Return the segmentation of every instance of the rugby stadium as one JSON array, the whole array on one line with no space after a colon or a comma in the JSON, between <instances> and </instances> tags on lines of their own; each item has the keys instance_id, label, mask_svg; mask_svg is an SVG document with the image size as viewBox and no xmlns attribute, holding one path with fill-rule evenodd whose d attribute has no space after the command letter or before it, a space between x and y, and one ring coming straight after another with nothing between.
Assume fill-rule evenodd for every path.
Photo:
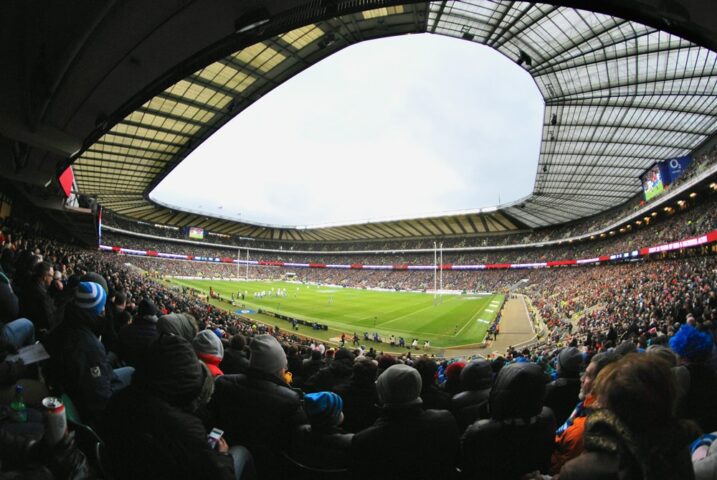
<instances>
[{"instance_id":1,"label":"rugby stadium","mask_svg":"<svg viewBox=\"0 0 717 480\"><path fill-rule=\"evenodd\" d=\"M0 394L0 474L9 478L256 478L501 479L710 479L717 475L717 414L717 9L711 0L508 1L504 0L255 0L247 1L61 2L37 1L3 3L0 117ZM322 90L346 87L344 97L354 96L363 66L347 55L361 47L418 38L445 42L458 75L438 82L424 72L443 64L431 58L422 69L386 45L378 69L388 78L402 74L403 85L377 93L378 106L366 116L329 103ZM469 102L499 94L460 83L473 78L474 49L529 83L540 119L537 152L502 157L493 152L529 144L522 92L495 99L509 126ZM478 194L492 183L518 183L517 172L528 173L531 191L482 206L475 198L457 208L429 204L429 211L395 214L408 192L429 198L432 182L456 202L460 182ZM232 138L235 126L254 122L256 111L280 97L287 112L270 114L257 148ZM287 144L307 126L324 133L335 153L329 165L313 166L316 149ZM391 151L365 127L337 121L364 116L411 143ZM445 137L455 143L428 153L410 124L424 122L433 137ZM345 71L323 83L308 75L342 57ZM505 145L490 146L478 135L462 144L454 130L500 136ZM312 223L299 216L317 205L340 216ZM319 84L298 103L284 95L299 82ZM377 122L399 103L418 119ZM430 157L451 172L453 157L470 158L451 178L425 160ZM349 197L379 206L357 221ZM307 125L314 109L328 112L330 125ZM177 175L190 164L211 174L205 178ZM503 173L492 179L482 161L490 155ZM229 153L206 150L221 137L230 139ZM281 202L285 221L261 215ZM409 98L413 81L427 88L425 98ZM359 140L360 150L330 136L342 133ZM454 89L466 111L445 100ZM413 168L428 170L419 182L407 175ZM284 141L284 160L269 156ZM170 185L178 192L171 200L160 193ZM495 70L486 82L508 82Z\"/></svg>"}]
</instances>

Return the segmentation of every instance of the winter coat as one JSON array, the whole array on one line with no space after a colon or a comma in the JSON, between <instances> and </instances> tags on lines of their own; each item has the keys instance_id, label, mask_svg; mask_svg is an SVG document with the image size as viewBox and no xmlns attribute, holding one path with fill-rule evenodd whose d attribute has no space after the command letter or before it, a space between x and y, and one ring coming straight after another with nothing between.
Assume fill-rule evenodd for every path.
<instances>
[{"instance_id":1,"label":"winter coat","mask_svg":"<svg viewBox=\"0 0 717 480\"><path fill-rule=\"evenodd\" d=\"M692 419L698 423L703 432L710 432L717 431L717 380L717 376L712 368L706 364L698 363L693 363L679 368L686 369L689 373L689 387L686 393L680 400L678 407L678 413L681 418Z\"/></svg>"},{"instance_id":2,"label":"winter coat","mask_svg":"<svg viewBox=\"0 0 717 480\"><path fill-rule=\"evenodd\" d=\"M141 478L164 479L184 479L231 480L235 478L232 457L216 452L207 442L207 431L199 418L192 413L208 395L212 382L208 373L197 359L190 343L180 337L164 336L150 347L135 371L132 385L113 396L108 405L102 434L107 444L114 477L118 480Z\"/></svg>"},{"instance_id":3,"label":"winter coat","mask_svg":"<svg viewBox=\"0 0 717 480\"><path fill-rule=\"evenodd\" d=\"M466 365L461 373L461 387L463 391L453 396L451 400L451 409L458 423L461 433L470 425L480 418L488 418L488 402L492 384L492 368L490 363L485 360L474 360Z\"/></svg>"},{"instance_id":4,"label":"winter coat","mask_svg":"<svg viewBox=\"0 0 717 480\"><path fill-rule=\"evenodd\" d=\"M430 480L450 478L454 475L458 459L459 431L451 412L439 410L424 410L418 405L405 409L384 409L381 415L374 425L356 434L352 442L351 465L352 478L359 479L370 478L374 480L386 479L397 480Z\"/></svg>"},{"instance_id":5,"label":"winter coat","mask_svg":"<svg viewBox=\"0 0 717 480\"><path fill-rule=\"evenodd\" d=\"M66 308L65 320L52 331L45 345L51 356L49 370L50 382L70 396L78 409L85 423L94 423L100 418L112 393L111 383L116 377L108 360L104 347L92 330L93 320L84 312L72 304Z\"/></svg>"},{"instance_id":6,"label":"winter coat","mask_svg":"<svg viewBox=\"0 0 717 480\"><path fill-rule=\"evenodd\" d=\"M12 288L9 278L0 269L0 324L7 323L19 318L19 300Z\"/></svg>"},{"instance_id":7,"label":"winter coat","mask_svg":"<svg viewBox=\"0 0 717 480\"><path fill-rule=\"evenodd\" d=\"M291 458L309 467L325 469L343 469L349 467L349 456L353 434L348 433L337 427L316 430L310 425L302 425L295 430L291 441L290 454Z\"/></svg>"},{"instance_id":8,"label":"winter coat","mask_svg":"<svg viewBox=\"0 0 717 480\"><path fill-rule=\"evenodd\" d=\"M555 438L555 449L552 456L551 463L551 469L552 473L558 473L565 463L581 454L584 450L583 443L583 438L587 416L592 410L592 406L595 401L595 396L591 393L584 401L579 403L577 407L562 426L558 427Z\"/></svg>"},{"instance_id":9,"label":"winter coat","mask_svg":"<svg viewBox=\"0 0 717 480\"><path fill-rule=\"evenodd\" d=\"M423 403L422 404L423 408L427 410L431 409L442 410L449 410L451 406L451 396L433 383L423 382L422 389L420 395Z\"/></svg>"},{"instance_id":10,"label":"winter coat","mask_svg":"<svg viewBox=\"0 0 717 480\"><path fill-rule=\"evenodd\" d=\"M226 374L233 374L246 373L249 369L249 360L244 351L235 349L228 347L230 348L225 348L224 355L218 368Z\"/></svg>"},{"instance_id":11,"label":"winter coat","mask_svg":"<svg viewBox=\"0 0 717 480\"><path fill-rule=\"evenodd\" d=\"M537 470L548 473L555 429L555 421L552 413L549 409L542 406L545 384L542 370L536 363L514 363L503 368L498 375L490 394L489 402L491 419L480 420L469 426L462 438L462 462L464 477L468 479L503 480L519 480L524 474Z\"/></svg>"},{"instance_id":12,"label":"winter coat","mask_svg":"<svg viewBox=\"0 0 717 480\"><path fill-rule=\"evenodd\" d=\"M292 433L297 426L308 423L302 405L303 396L300 392L290 388L284 381L250 369L247 374L225 375L216 378L214 394L208 408L213 417L214 425L223 430L229 444L241 444L249 449L254 457L259 478L276 478L281 472L277 460L281 451L288 447Z\"/></svg>"},{"instance_id":13,"label":"winter coat","mask_svg":"<svg viewBox=\"0 0 717 480\"><path fill-rule=\"evenodd\" d=\"M341 426L346 432L356 433L371 426L378 418L381 412L378 406L378 397L376 389L375 381L365 382L357 382L354 378L347 384L339 385L334 391L342 397L343 403L344 422Z\"/></svg>"},{"instance_id":14,"label":"winter coat","mask_svg":"<svg viewBox=\"0 0 717 480\"><path fill-rule=\"evenodd\" d=\"M623 422L608 410L596 410L589 415L586 421L584 437L584 453L564 465L559 474L559 480L619 480L628 479L651 480L694 480L694 472L688 449L689 441L687 434L680 425L660 425L652 432L640 432L641 438L632 432Z\"/></svg>"},{"instance_id":15,"label":"winter coat","mask_svg":"<svg viewBox=\"0 0 717 480\"><path fill-rule=\"evenodd\" d=\"M30 281L20 297L20 315L31 320L35 326L36 330L45 329L49 329L56 324L56 307L46 288L36 281Z\"/></svg>"},{"instance_id":16,"label":"winter coat","mask_svg":"<svg viewBox=\"0 0 717 480\"><path fill-rule=\"evenodd\" d=\"M122 359L130 365L136 365L140 357L149 346L159 335L157 327L157 322L143 318L138 318L133 322L122 327L119 332L119 354Z\"/></svg>"},{"instance_id":17,"label":"winter coat","mask_svg":"<svg viewBox=\"0 0 717 480\"><path fill-rule=\"evenodd\" d=\"M334 391L339 385L348 383L353 373L352 366L353 359L349 360L335 360L328 366L323 368L313 375L304 381L303 388L304 392Z\"/></svg>"},{"instance_id":18,"label":"winter coat","mask_svg":"<svg viewBox=\"0 0 717 480\"><path fill-rule=\"evenodd\" d=\"M579 401L579 396L581 383L579 378L567 377L560 377L547 385L545 391L544 405L553 411L557 425L562 425L570 415Z\"/></svg>"}]
</instances>

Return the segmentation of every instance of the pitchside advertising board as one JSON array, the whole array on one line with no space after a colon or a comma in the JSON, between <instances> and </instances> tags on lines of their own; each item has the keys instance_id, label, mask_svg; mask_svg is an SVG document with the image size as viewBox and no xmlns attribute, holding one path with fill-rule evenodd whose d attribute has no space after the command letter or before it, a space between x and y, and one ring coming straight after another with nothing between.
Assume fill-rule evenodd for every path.
<instances>
[{"instance_id":1,"label":"pitchside advertising board","mask_svg":"<svg viewBox=\"0 0 717 480\"><path fill-rule=\"evenodd\" d=\"M671 159L657 163L648 170L640 177L646 202L663 193L666 187L678 179L688 167L691 163L693 159L689 154L685 156Z\"/></svg>"}]
</instances>

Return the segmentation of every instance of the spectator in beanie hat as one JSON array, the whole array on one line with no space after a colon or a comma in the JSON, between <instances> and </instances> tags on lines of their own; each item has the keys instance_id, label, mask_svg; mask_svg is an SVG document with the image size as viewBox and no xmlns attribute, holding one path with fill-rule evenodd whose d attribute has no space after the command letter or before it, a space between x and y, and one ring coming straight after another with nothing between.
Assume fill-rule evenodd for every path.
<instances>
[{"instance_id":1,"label":"spectator in beanie hat","mask_svg":"<svg viewBox=\"0 0 717 480\"><path fill-rule=\"evenodd\" d=\"M215 332L208 330L203 330L196 335L192 342L195 351L200 360L205 363L214 377L224 374L219 367L224 355L224 350L222 342Z\"/></svg>"},{"instance_id":2,"label":"spectator in beanie hat","mask_svg":"<svg viewBox=\"0 0 717 480\"><path fill-rule=\"evenodd\" d=\"M715 372L708 362L714 348L714 343L712 337L709 333L700 331L689 324L684 324L669 341L670 348L679 356L679 360L682 365L675 370L676 375L682 385L689 385L685 394L680 397L678 405L678 416L696 421L704 432L709 432L717 430L717 380Z\"/></svg>"},{"instance_id":3,"label":"spectator in beanie hat","mask_svg":"<svg viewBox=\"0 0 717 480\"><path fill-rule=\"evenodd\" d=\"M134 365L152 342L154 342L159 335L157 326L159 310L146 296L140 302L138 308L138 312L133 321L129 324L122 327L119 332L119 355L127 364Z\"/></svg>"},{"instance_id":4,"label":"spectator in beanie hat","mask_svg":"<svg viewBox=\"0 0 717 480\"><path fill-rule=\"evenodd\" d=\"M74 302L66 307L64 321L52 332L45 345L51 355L50 365L48 370L51 381L68 393L79 410L84 422L94 424L101 418L108 400L113 394L129 385L134 368L130 367L112 369L104 347L94 333L104 311L107 294L100 284L92 282L80 282L75 292Z\"/></svg>"},{"instance_id":5,"label":"spectator in beanie hat","mask_svg":"<svg viewBox=\"0 0 717 480\"><path fill-rule=\"evenodd\" d=\"M580 385L580 375L584 361L582 353L576 347L567 347L560 351L557 357L556 363L557 379L547 385L545 392L544 404L552 410L555 416L556 424L561 425L565 422L579 401Z\"/></svg>"},{"instance_id":6,"label":"spectator in beanie hat","mask_svg":"<svg viewBox=\"0 0 717 480\"><path fill-rule=\"evenodd\" d=\"M420 394L422 385L421 377L417 370L407 365L397 364L386 369L377 379L377 390L382 412L374 425L356 434L352 443L351 470L354 477L378 479L424 479L449 478L454 472L458 456L458 429L451 412L439 410L422 410Z\"/></svg>"},{"instance_id":7,"label":"spectator in beanie hat","mask_svg":"<svg viewBox=\"0 0 717 480\"><path fill-rule=\"evenodd\" d=\"M353 435L345 433L340 427L343 420L343 401L340 396L332 392L323 391L304 395L304 409L310 424L298 427L292 439L291 454L292 458L305 465L316 468L330 468L334 469L347 468L349 463L349 454Z\"/></svg>"},{"instance_id":8,"label":"spectator in beanie hat","mask_svg":"<svg viewBox=\"0 0 717 480\"><path fill-rule=\"evenodd\" d=\"M462 432L470 425L480 418L488 418L488 402L493 380L493 375L490 363L484 359L475 359L466 365L462 370L460 378L462 391L454 396L451 401L451 409L459 425Z\"/></svg>"},{"instance_id":9,"label":"spectator in beanie hat","mask_svg":"<svg viewBox=\"0 0 717 480\"><path fill-rule=\"evenodd\" d=\"M259 478L277 478L284 473L279 455L281 450L287 448L295 428L306 423L306 417L302 404L302 393L291 388L284 380L287 364L287 358L281 345L272 335L262 334L254 337L250 344L250 358L249 369L246 374L222 375L216 378L214 395L209 407L210 412L215 416L218 428L223 429L228 442L244 445L251 451L255 459Z\"/></svg>"}]
</instances>

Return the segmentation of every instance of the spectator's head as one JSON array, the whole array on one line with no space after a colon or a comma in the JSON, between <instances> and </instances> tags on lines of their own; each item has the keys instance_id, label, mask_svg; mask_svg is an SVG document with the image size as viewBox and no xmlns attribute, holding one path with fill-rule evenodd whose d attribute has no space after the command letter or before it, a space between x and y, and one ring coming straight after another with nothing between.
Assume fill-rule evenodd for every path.
<instances>
[{"instance_id":1,"label":"spectator's head","mask_svg":"<svg viewBox=\"0 0 717 480\"><path fill-rule=\"evenodd\" d=\"M351 367L354 361L355 357L352 351L344 348L339 348L334 355L334 363L341 363L349 367Z\"/></svg>"},{"instance_id":2,"label":"spectator's head","mask_svg":"<svg viewBox=\"0 0 717 480\"><path fill-rule=\"evenodd\" d=\"M231 349L241 351L245 348L246 344L246 338L241 334L237 333L230 338L229 343Z\"/></svg>"},{"instance_id":3,"label":"spectator's head","mask_svg":"<svg viewBox=\"0 0 717 480\"><path fill-rule=\"evenodd\" d=\"M334 392L322 391L324 392L309 393L304 396L304 409L311 425L315 428L323 428L337 426L343 422L343 401L341 397Z\"/></svg>"},{"instance_id":4,"label":"spectator's head","mask_svg":"<svg viewBox=\"0 0 717 480\"><path fill-rule=\"evenodd\" d=\"M32 278L34 279L46 287L49 287L52 282L54 278L54 269L51 263L45 261L35 264L32 270Z\"/></svg>"},{"instance_id":5,"label":"spectator's head","mask_svg":"<svg viewBox=\"0 0 717 480\"><path fill-rule=\"evenodd\" d=\"M455 389L456 393L460 386L460 377L461 373L465 366L465 362L461 361L457 361L452 363L446 368L445 373L446 382L447 386Z\"/></svg>"},{"instance_id":6,"label":"spectator's head","mask_svg":"<svg viewBox=\"0 0 717 480\"><path fill-rule=\"evenodd\" d=\"M377 366L375 361L365 357L361 357L355 361L352 368L353 372L353 382L357 384L366 385L373 385L376 379L377 373Z\"/></svg>"},{"instance_id":7,"label":"spectator's head","mask_svg":"<svg viewBox=\"0 0 717 480\"><path fill-rule=\"evenodd\" d=\"M266 334L262 334L254 337L250 345L250 362L249 366L251 370L282 379L287 367L287 360L286 355L281 345L273 336Z\"/></svg>"},{"instance_id":8,"label":"spectator's head","mask_svg":"<svg viewBox=\"0 0 717 480\"><path fill-rule=\"evenodd\" d=\"M113 302L118 312L119 311L124 311L124 310L126 306L126 295L122 292L115 292Z\"/></svg>"},{"instance_id":9,"label":"spectator's head","mask_svg":"<svg viewBox=\"0 0 717 480\"><path fill-rule=\"evenodd\" d=\"M132 379L132 384L139 388L165 400L170 404L194 410L204 403L208 401L213 390L213 379L207 368L198 359L190 343L181 337L173 335L162 335L150 345L138 363Z\"/></svg>"},{"instance_id":10,"label":"spectator's head","mask_svg":"<svg viewBox=\"0 0 717 480\"><path fill-rule=\"evenodd\" d=\"M638 351L636 346L631 340L626 340L621 343L615 348L615 352L620 355L623 356L627 355L631 353L635 353Z\"/></svg>"},{"instance_id":11,"label":"spectator's head","mask_svg":"<svg viewBox=\"0 0 717 480\"><path fill-rule=\"evenodd\" d=\"M158 309L152 301L148 298L144 297L140 302L138 306L138 311L137 316L140 320L153 323L158 323L158 314L160 313Z\"/></svg>"},{"instance_id":12,"label":"spectator's head","mask_svg":"<svg viewBox=\"0 0 717 480\"><path fill-rule=\"evenodd\" d=\"M581 387L579 397L582 401L592 392L595 380L602 369L608 365L620 359L620 355L614 352L604 352L597 354L592 358L581 379Z\"/></svg>"},{"instance_id":13,"label":"spectator's head","mask_svg":"<svg viewBox=\"0 0 717 480\"><path fill-rule=\"evenodd\" d=\"M420 358L414 363L414 367L419 373L421 377L423 386L427 386L435 384L438 366L435 360L431 358L425 356Z\"/></svg>"},{"instance_id":14,"label":"spectator's head","mask_svg":"<svg viewBox=\"0 0 717 480\"><path fill-rule=\"evenodd\" d=\"M102 286L93 282L80 282L75 292L74 304L92 319L102 316L105 307L106 299L106 293Z\"/></svg>"},{"instance_id":15,"label":"spectator's head","mask_svg":"<svg viewBox=\"0 0 717 480\"><path fill-rule=\"evenodd\" d=\"M196 320L192 315L185 313L172 313L160 317L158 321L157 328L159 333L166 333L180 336L191 342L199 331L198 325Z\"/></svg>"},{"instance_id":16,"label":"spectator's head","mask_svg":"<svg viewBox=\"0 0 717 480\"><path fill-rule=\"evenodd\" d=\"M583 365L583 354L575 347L566 347L560 351L557 357L556 368L558 375L562 377L578 377Z\"/></svg>"},{"instance_id":17,"label":"spectator's head","mask_svg":"<svg viewBox=\"0 0 717 480\"><path fill-rule=\"evenodd\" d=\"M646 354L655 356L664 360L671 367L676 367L678 364L678 359L676 355L668 346L659 344L654 344L649 346L646 350Z\"/></svg>"},{"instance_id":18,"label":"spectator's head","mask_svg":"<svg viewBox=\"0 0 717 480\"><path fill-rule=\"evenodd\" d=\"M492 378L493 374L490 362L484 359L475 359L466 365L461 372L460 379L461 389L464 391L488 389L492 384Z\"/></svg>"},{"instance_id":19,"label":"spectator's head","mask_svg":"<svg viewBox=\"0 0 717 480\"><path fill-rule=\"evenodd\" d=\"M714 347L714 343L709 333L699 331L691 325L684 324L670 340L669 344L672 350L686 363L701 363L706 361L710 356Z\"/></svg>"},{"instance_id":20,"label":"spectator's head","mask_svg":"<svg viewBox=\"0 0 717 480\"><path fill-rule=\"evenodd\" d=\"M200 358L207 357L212 357L220 361L224 355L224 349L220 338L211 330L206 329L199 332L192 341L192 345L195 351Z\"/></svg>"},{"instance_id":21,"label":"spectator's head","mask_svg":"<svg viewBox=\"0 0 717 480\"><path fill-rule=\"evenodd\" d=\"M101 285L106 294L109 292L107 282L105 278L101 275L95 272L88 272L81 276L81 281L86 282L93 282Z\"/></svg>"},{"instance_id":22,"label":"spectator's head","mask_svg":"<svg viewBox=\"0 0 717 480\"><path fill-rule=\"evenodd\" d=\"M528 362L508 364L500 370L492 388L489 401L491 416L496 420L517 419L527 420L538 415L542 411L545 388L545 379L543 371L537 364Z\"/></svg>"},{"instance_id":23,"label":"spectator's head","mask_svg":"<svg viewBox=\"0 0 717 480\"><path fill-rule=\"evenodd\" d=\"M378 375L381 375L381 373L389 368L394 365L398 363L397 359L392 355L388 354L382 354L377 357L378 367Z\"/></svg>"},{"instance_id":24,"label":"spectator's head","mask_svg":"<svg viewBox=\"0 0 717 480\"><path fill-rule=\"evenodd\" d=\"M411 407L421 405L422 401L420 395L422 384L421 377L417 370L409 366L401 364L396 364L385 370L378 378L376 385L379 400L383 407L387 409L402 409Z\"/></svg>"},{"instance_id":25,"label":"spectator's head","mask_svg":"<svg viewBox=\"0 0 717 480\"><path fill-rule=\"evenodd\" d=\"M676 397L676 389L674 377L669 366L663 360L651 355L630 354L606 366L600 373L595 381L593 390L600 405L611 411L635 432L641 432L663 426L673 418L673 409Z\"/></svg>"}]
</instances>

